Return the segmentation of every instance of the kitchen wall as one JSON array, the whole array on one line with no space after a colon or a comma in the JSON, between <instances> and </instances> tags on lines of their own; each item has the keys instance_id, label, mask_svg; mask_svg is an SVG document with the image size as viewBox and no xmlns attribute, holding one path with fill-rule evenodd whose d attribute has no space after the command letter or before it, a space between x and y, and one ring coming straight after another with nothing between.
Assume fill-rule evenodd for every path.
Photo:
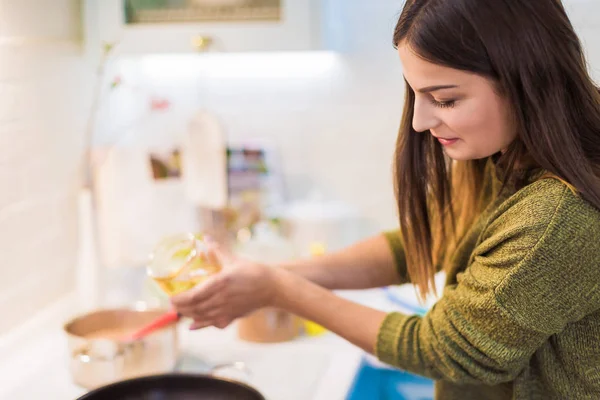
<instances>
[{"instance_id":1,"label":"kitchen wall","mask_svg":"<svg viewBox=\"0 0 600 400\"><path fill-rule=\"evenodd\" d=\"M204 108L215 113L221 120L231 140L266 138L275 143L281 153L284 173L291 199L302 198L316 188L328 198L345 200L358 209L367 222L365 235L396 226L391 170L394 142L403 104L403 84L401 67L391 43L392 31L402 4L400 0L329 0L336 7L335 20L329 25L338 54L216 56L209 58L198 56L155 56L115 63L109 79L119 76L127 85L109 95L99 143L126 146L145 146L158 147L173 144L184 131L191 114L198 108ZM595 77L600 69L600 43L597 39L600 29L589 11L598 2L569 0L567 5L586 44ZM148 116L139 111L149 95L165 96L173 102L170 112Z\"/></svg>"},{"instance_id":2,"label":"kitchen wall","mask_svg":"<svg viewBox=\"0 0 600 400\"><path fill-rule=\"evenodd\" d=\"M390 38L402 2L387 0L370 1L346 0L340 3L332 29L337 38L336 45L344 54L317 54L292 55L286 54L200 57L196 56L156 56L114 63L108 80L118 76L123 82L121 87L107 94L101 121L99 144L116 144L120 146L165 146L177 141L186 128L190 115L201 107L213 112L222 122L229 138L233 141L261 138L273 142L279 150L290 199L306 197L313 188L321 191L325 198L345 201L356 207L366 220L365 234L396 226L391 176L392 154L403 101L402 71ZM143 108L150 95L164 96L172 102L171 110L163 113L144 114Z\"/></svg>"},{"instance_id":3,"label":"kitchen wall","mask_svg":"<svg viewBox=\"0 0 600 400\"><path fill-rule=\"evenodd\" d=\"M81 57L81 32L79 24L79 2L74 0L0 0L0 188L0 314L0 334L22 321L41 308L73 289L77 249L77 220L76 183L82 143L82 133L89 101L87 96L91 82L91 72Z\"/></svg>"},{"instance_id":4,"label":"kitchen wall","mask_svg":"<svg viewBox=\"0 0 600 400\"><path fill-rule=\"evenodd\" d=\"M589 66L590 74L600 87L600 2L593 0L563 0L563 3L579 36L584 47Z\"/></svg>"}]
</instances>

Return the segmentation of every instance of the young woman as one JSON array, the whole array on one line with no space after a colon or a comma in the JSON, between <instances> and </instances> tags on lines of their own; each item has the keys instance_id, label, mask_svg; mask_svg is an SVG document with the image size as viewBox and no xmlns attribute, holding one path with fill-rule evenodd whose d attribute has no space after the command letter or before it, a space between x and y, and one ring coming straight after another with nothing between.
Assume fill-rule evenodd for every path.
<instances>
[{"instance_id":1,"label":"young woman","mask_svg":"<svg viewBox=\"0 0 600 400\"><path fill-rule=\"evenodd\" d=\"M277 306L321 324L389 364L436 380L436 399L600 399L600 94L587 72L581 45L559 0L407 0L395 31L393 39L401 60L406 81L406 103L397 143L396 164L396 190L401 230L375 237L341 252L315 260L291 263L284 269L276 269L227 256L214 246L214 253L225 264L225 271L202 285L172 300L178 311L196 321L193 328L208 326L226 327L233 320L263 306ZM433 276L442 267L448 275L442 298L425 317L380 312L337 297L328 289L368 288L412 282L423 296L433 289Z\"/></svg>"}]
</instances>

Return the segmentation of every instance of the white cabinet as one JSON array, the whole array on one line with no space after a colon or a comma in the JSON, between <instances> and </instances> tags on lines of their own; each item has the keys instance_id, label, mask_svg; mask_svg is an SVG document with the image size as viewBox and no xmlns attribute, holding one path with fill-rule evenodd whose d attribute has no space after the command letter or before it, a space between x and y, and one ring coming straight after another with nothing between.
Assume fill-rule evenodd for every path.
<instances>
[{"instance_id":1,"label":"white cabinet","mask_svg":"<svg viewBox=\"0 0 600 400\"><path fill-rule=\"evenodd\" d=\"M84 14L88 51L95 52L105 43L118 43L117 54L184 53L203 51L231 52L264 51L297 51L318 50L323 48L321 31L323 2L319 0L282 0L279 20L232 22L222 21L214 22L126 23L126 0L85 0ZM208 41L208 47L200 49Z\"/></svg>"}]
</instances>

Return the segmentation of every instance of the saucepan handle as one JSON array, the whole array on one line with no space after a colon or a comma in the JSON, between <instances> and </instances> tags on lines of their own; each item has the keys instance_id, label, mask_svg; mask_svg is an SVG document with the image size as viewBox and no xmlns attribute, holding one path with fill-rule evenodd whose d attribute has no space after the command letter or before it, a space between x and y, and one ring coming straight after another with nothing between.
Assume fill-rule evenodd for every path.
<instances>
[{"instance_id":1,"label":"saucepan handle","mask_svg":"<svg viewBox=\"0 0 600 400\"><path fill-rule=\"evenodd\" d=\"M80 362L85 364L93 362L109 362L124 357L126 349L124 345L116 343L111 343L107 341L91 341L85 346L74 352L73 358Z\"/></svg>"},{"instance_id":2,"label":"saucepan handle","mask_svg":"<svg viewBox=\"0 0 600 400\"><path fill-rule=\"evenodd\" d=\"M104 345L96 343L91 343L84 347L74 352L71 359L71 370L75 381L81 384L85 387L93 387L99 384L116 380L121 379L125 369L126 357L127 348L119 345Z\"/></svg>"},{"instance_id":3,"label":"saucepan handle","mask_svg":"<svg viewBox=\"0 0 600 400\"><path fill-rule=\"evenodd\" d=\"M97 340L98 341L92 341L86 346L74 352L72 356L72 361L78 364L107 363L111 363L122 364L127 356L140 350L145 346L144 342L140 340L125 343L113 342Z\"/></svg>"}]
</instances>

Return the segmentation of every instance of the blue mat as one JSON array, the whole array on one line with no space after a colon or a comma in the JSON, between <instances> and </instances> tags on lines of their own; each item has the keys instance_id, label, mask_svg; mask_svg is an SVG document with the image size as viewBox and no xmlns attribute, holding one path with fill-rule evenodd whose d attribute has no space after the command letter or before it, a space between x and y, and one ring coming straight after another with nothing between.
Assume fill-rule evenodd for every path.
<instances>
[{"instance_id":1,"label":"blue mat","mask_svg":"<svg viewBox=\"0 0 600 400\"><path fill-rule=\"evenodd\" d=\"M364 358L362 362L348 396L345 400L433 400L434 392L434 388L432 380L415 375L399 370L376 365Z\"/></svg>"}]
</instances>

